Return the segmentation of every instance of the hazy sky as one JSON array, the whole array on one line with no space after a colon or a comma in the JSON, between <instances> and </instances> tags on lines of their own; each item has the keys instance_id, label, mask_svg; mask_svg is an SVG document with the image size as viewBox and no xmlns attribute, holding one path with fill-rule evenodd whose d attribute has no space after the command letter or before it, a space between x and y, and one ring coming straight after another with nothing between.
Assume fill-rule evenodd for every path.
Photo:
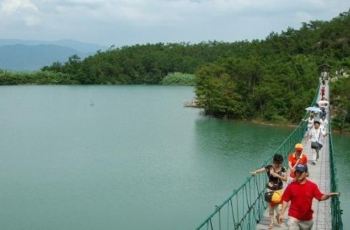
<instances>
[{"instance_id":1,"label":"hazy sky","mask_svg":"<svg viewBox=\"0 0 350 230\"><path fill-rule=\"evenodd\" d=\"M271 31L280 32L288 27L299 28L302 22L306 22L310 20L328 20L342 12L347 11L350 6L350 0L0 0L0 38L7 38L47 40L72 39L106 45L129 45L137 43L174 42L196 42L212 40L225 41L233 41L266 37Z\"/></svg>"}]
</instances>

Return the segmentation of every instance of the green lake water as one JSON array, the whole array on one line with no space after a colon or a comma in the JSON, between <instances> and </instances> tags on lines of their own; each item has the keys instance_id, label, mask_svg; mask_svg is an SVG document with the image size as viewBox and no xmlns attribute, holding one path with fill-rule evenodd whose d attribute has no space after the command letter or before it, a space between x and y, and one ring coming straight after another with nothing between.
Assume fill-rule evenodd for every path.
<instances>
[{"instance_id":1,"label":"green lake water","mask_svg":"<svg viewBox=\"0 0 350 230\"><path fill-rule=\"evenodd\" d=\"M0 144L1 148L0 169L0 221L2 230L59 230L63 229L82 230L116 229L131 230L139 229L152 230L177 230L194 229L214 210L214 206L220 203L247 178L249 171L259 166L276 148L291 131L287 128L272 127L234 121L223 121L202 116L199 109L183 108L184 101L192 99L194 95L192 87L134 86L2 86L0 90ZM342 204L349 206L350 172L350 137L335 136L337 166L342 190Z\"/></svg>"},{"instance_id":2,"label":"green lake water","mask_svg":"<svg viewBox=\"0 0 350 230\"><path fill-rule=\"evenodd\" d=\"M341 208L343 209L343 213L342 220L343 218L344 229L348 229L350 225L350 166L350 135L344 136L338 135L334 135L333 138L335 154L335 160L337 172L338 188L341 193L340 199L341 203Z\"/></svg>"}]
</instances>

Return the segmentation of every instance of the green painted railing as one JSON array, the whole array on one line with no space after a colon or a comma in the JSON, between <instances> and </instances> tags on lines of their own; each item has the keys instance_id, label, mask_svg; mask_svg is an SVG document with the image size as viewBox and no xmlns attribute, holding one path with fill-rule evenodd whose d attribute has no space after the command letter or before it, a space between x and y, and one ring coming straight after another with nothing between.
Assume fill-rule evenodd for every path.
<instances>
[{"instance_id":1,"label":"green painted railing","mask_svg":"<svg viewBox=\"0 0 350 230\"><path fill-rule=\"evenodd\" d=\"M337 182L336 172L337 172L334 159L334 153L335 155L332 137L332 131L331 122L329 122L328 133L329 131L329 151L330 171L331 176L330 181L330 187L331 191L338 191ZM342 211L340 207L340 203L338 195L334 197L332 197L331 204L332 225L332 229L343 230L342 216ZM330 111L329 113L329 117L331 117Z\"/></svg>"},{"instance_id":2,"label":"green painted railing","mask_svg":"<svg viewBox=\"0 0 350 230\"><path fill-rule=\"evenodd\" d=\"M196 228L197 230L208 229L212 230L217 229L255 229L257 224L261 221L262 218L267 205L264 199L264 194L267 181L266 175L260 174L248 177L244 183L236 190L220 205L216 206L215 210L200 226ZM277 149L262 165L262 167L271 162L274 154L277 153L282 154L286 160L288 155L294 148L295 144L301 141L304 136L307 127L306 114L305 114L304 118L294 130L283 142ZM319 94L319 90L320 86L319 85L311 105L315 105ZM285 167L288 161L284 161Z\"/></svg>"},{"instance_id":3,"label":"green painted railing","mask_svg":"<svg viewBox=\"0 0 350 230\"><path fill-rule=\"evenodd\" d=\"M343 211L341 210L340 205L339 196L334 196L336 197L332 197L331 204L332 225L332 229L342 230L343 229L342 216L341 216ZM331 128L331 124L329 127L329 149L330 163L330 167L331 181L330 179L331 187L331 191L338 191L336 175L336 171L337 172L334 160L334 151L332 137Z\"/></svg>"}]
</instances>

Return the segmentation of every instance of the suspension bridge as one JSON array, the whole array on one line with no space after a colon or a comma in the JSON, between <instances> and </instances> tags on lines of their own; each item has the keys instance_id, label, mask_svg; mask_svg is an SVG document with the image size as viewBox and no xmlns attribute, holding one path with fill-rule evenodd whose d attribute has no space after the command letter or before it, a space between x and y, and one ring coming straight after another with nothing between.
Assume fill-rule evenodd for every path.
<instances>
[{"instance_id":1,"label":"suspension bridge","mask_svg":"<svg viewBox=\"0 0 350 230\"><path fill-rule=\"evenodd\" d=\"M245 182L230 195L222 204L215 206L215 209L195 230L240 230L259 229L257 230L269 229L269 220L267 208L267 204L264 199L264 194L268 177L264 174L248 177ZM303 143L304 147L304 151L308 156L309 178L317 184L322 192L338 191L337 186L335 162L333 156L334 154L332 136L331 119L329 106L327 106L328 134L324 139L323 143L323 147L320 152L320 157L315 165L311 165L310 161L312 153L311 144L306 135L307 125L307 113L297 127L293 131L271 155L262 165L262 167L272 162L272 156L276 153L282 154L284 159L288 159L288 154L294 151L294 147L296 143ZM314 222L313 229L343 229L339 196L334 196L326 201L320 202L314 200L312 207L314 211ZM275 224L272 229L288 229L287 221L279 225ZM311 105L315 105L320 98L320 86L317 91ZM325 96L329 102L330 94L328 80L325 85ZM288 168L288 160L284 160L284 167Z\"/></svg>"}]
</instances>

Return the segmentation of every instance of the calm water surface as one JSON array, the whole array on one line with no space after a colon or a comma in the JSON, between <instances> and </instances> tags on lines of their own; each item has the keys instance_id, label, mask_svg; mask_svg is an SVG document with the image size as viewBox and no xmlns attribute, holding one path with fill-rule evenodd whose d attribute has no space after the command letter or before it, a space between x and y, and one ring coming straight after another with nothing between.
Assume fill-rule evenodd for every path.
<instances>
[{"instance_id":1,"label":"calm water surface","mask_svg":"<svg viewBox=\"0 0 350 230\"><path fill-rule=\"evenodd\" d=\"M289 133L291 129L255 125L243 122L221 121L201 116L200 110L183 107L183 102L193 98L193 89L188 87L132 86L17 86L13 87L0 87L0 137L1 153L0 165L1 201L0 217L1 229L22 230L35 230L39 229L52 230L70 229L75 230L119 229L128 230L140 229L153 230L176 230L193 229L210 214L215 204L219 204L239 185L245 180L250 170L261 164ZM340 150L344 145L344 151L338 151L337 160L344 188L350 190L349 154L349 139L338 137L335 141Z\"/></svg>"},{"instance_id":2,"label":"calm water surface","mask_svg":"<svg viewBox=\"0 0 350 230\"><path fill-rule=\"evenodd\" d=\"M344 229L350 229L350 166L350 135L334 135L335 160L337 169L338 183L338 187L341 194L340 199L341 203L341 207L343 210L343 217Z\"/></svg>"}]
</instances>

